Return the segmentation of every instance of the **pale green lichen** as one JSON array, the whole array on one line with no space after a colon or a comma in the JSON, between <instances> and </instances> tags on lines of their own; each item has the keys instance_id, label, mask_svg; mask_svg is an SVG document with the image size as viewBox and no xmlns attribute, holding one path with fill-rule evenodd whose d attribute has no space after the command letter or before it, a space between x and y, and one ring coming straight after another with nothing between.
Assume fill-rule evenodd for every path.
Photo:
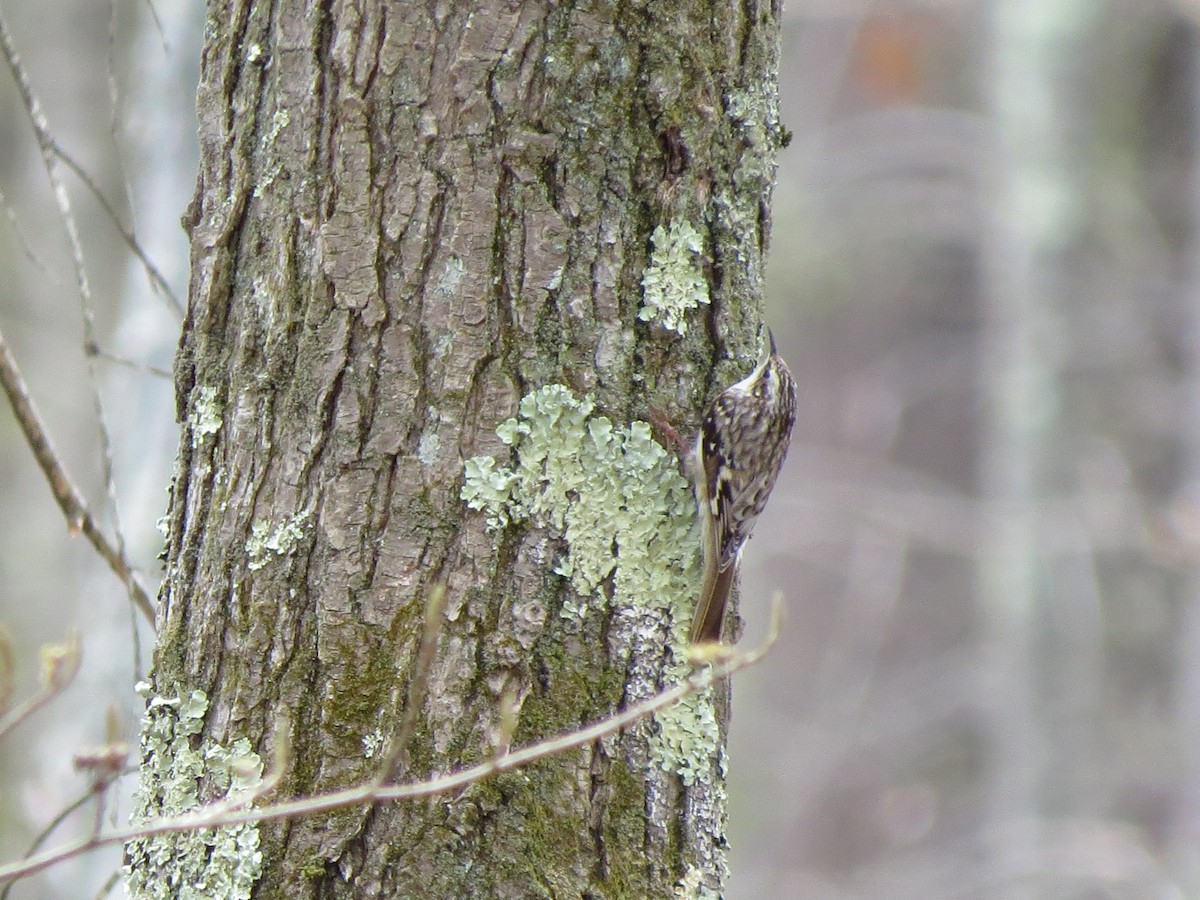
<instances>
[{"instance_id":1,"label":"pale green lichen","mask_svg":"<svg viewBox=\"0 0 1200 900\"><path fill-rule=\"evenodd\" d=\"M386 738L381 730L377 728L375 730L363 735L361 740L363 748L364 758L371 759L383 748L386 742Z\"/></svg>"},{"instance_id":2,"label":"pale green lichen","mask_svg":"<svg viewBox=\"0 0 1200 900\"><path fill-rule=\"evenodd\" d=\"M168 699L155 697L148 703L141 734L143 763L131 821L134 826L160 816L178 815L199 808L202 779L211 789L215 799L256 786L262 779L262 761L245 738L240 738L227 748L208 739L195 746L209 703L204 692L194 691ZM137 900L198 900L218 897L236 900L248 897L263 869L258 826L247 824L130 840L126 845L126 892Z\"/></svg>"},{"instance_id":3,"label":"pale green lichen","mask_svg":"<svg viewBox=\"0 0 1200 900\"><path fill-rule=\"evenodd\" d=\"M671 456L652 438L649 424L637 420L627 427L615 426L606 416L596 415L592 399L576 397L563 385L550 385L521 399L517 415L498 426L497 436L514 451L511 465L502 465L490 456L467 459L461 496L471 508L483 511L493 531L513 522L531 522L563 534L567 550L552 570L570 581L577 595L564 601L559 615L577 621L606 600L605 583L611 579L615 605L671 612L673 647L684 647L696 589L695 504L688 485ZM651 750L654 761L689 785L708 777L720 740L710 691L705 691L660 714ZM669 680L682 679L691 669L680 649L666 667Z\"/></svg>"},{"instance_id":4,"label":"pale green lichen","mask_svg":"<svg viewBox=\"0 0 1200 900\"><path fill-rule=\"evenodd\" d=\"M262 139L265 144L270 145L276 144L282 131L290 124L290 110L285 108L276 110L269 121L269 127L265 135ZM256 184L253 191L254 197L272 196L271 189L282 171L282 163L276 162ZM262 51L260 45L252 44L248 53L248 61L253 62L262 60Z\"/></svg>"},{"instance_id":5,"label":"pale green lichen","mask_svg":"<svg viewBox=\"0 0 1200 900\"><path fill-rule=\"evenodd\" d=\"M772 80L750 89L730 92L726 97L725 105L728 116L740 129L746 145L734 174L735 181L743 181L752 176L759 183L773 181L775 165L775 149L782 141L782 127L779 116L779 104L777 86Z\"/></svg>"},{"instance_id":6,"label":"pale green lichen","mask_svg":"<svg viewBox=\"0 0 1200 900\"><path fill-rule=\"evenodd\" d=\"M273 528L268 520L257 520L251 524L251 534L246 543L246 550L249 558L247 567L251 570L261 570L274 556L285 556L292 552L304 534L304 526L311 511L305 510Z\"/></svg>"},{"instance_id":7,"label":"pale green lichen","mask_svg":"<svg viewBox=\"0 0 1200 900\"><path fill-rule=\"evenodd\" d=\"M437 462L440 448L440 437L436 431L428 431L423 433L418 443L417 454L418 459L426 466L432 466Z\"/></svg>"},{"instance_id":8,"label":"pale green lichen","mask_svg":"<svg viewBox=\"0 0 1200 900\"><path fill-rule=\"evenodd\" d=\"M686 314L700 305L710 303L708 285L701 267L704 246L703 237L687 220L678 219L671 221L669 229L657 225L652 235L653 252L642 279L643 304L637 315L640 321L660 321L663 327L681 334L686 333L688 326Z\"/></svg>"},{"instance_id":9,"label":"pale green lichen","mask_svg":"<svg viewBox=\"0 0 1200 900\"><path fill-rule=\"evenodd\" d=\"M197 398L188 416L188 421L192 431L192 447L199 447L209 435L216 434L222 426L223 408L218 401L218 392L214 387L200 387Z\"/></svg>"},{"instance_id":10,"label":"pale green lichen","mask_svg":"<svg viewBox=\"0 0 1200 900\"><path fill-rule=\"evenodd\" d=\"M705 886L703 882L704 872L700 867L689 867L684 876L676 885L674 896L677 900L720 900L720 893Z\"/></svg>"},{"instance_id":11,"label":"pale green lichen","mask_svg":"<svg viewBox=\"0 0 1200 900\"><path fill-rule=\"evenodd\" d=\"M493 530L512 522L530 521L563 533L568 550L554 565L554 571L570 580L580 600L563 606L563 616L581 618L592 604L605 602L604 583L611 577L620 603L663 609L688 592L694 548L689 538L693 525L694 505L687 485L671 456L651 437L650 427L645 421L618 428L605 416L597 415L591 398L576 398L567 387L552 384L521 399L518 415L497 427L497 435L515 451L512 466L500 465L492 456L467 459L461 496L471 508L484 511Z\"/></svg>"},{"instance_id":12,"label":"pale green lichen","mask_svg":"<svg viewBox=\"0 0 1200 900\"><path fill-rule=\"evenodd\" d=\"M657 730L651 744L651 756L661 768L676 772L686 787L710 778L712 754L719 745L719 730L710 690L689 696L656 714Z\"/></svg>"},{"instance_id":13,"label":"pale green lichen","mask_svg":"<svg viewBox=\"0 0 1200 900\"><path fill-rule=\"evenodd\" d=\"M518 479L516 475L506 468L497 468L496 460L488 455L465 460L464 469L465 481L460 495L472 509L486 511L488 527L496 531L509 523L508 513L512 490Z\"/></svg>"}]
</instances>

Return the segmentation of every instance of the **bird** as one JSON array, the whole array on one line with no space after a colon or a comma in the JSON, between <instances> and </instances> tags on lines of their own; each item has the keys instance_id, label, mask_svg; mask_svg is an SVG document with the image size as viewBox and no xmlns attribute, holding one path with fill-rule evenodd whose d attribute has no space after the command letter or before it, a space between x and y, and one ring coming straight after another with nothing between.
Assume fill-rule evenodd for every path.
<instances>
[{"instance_id":1,"label":"bird","mask_svg":"<svg viewBox=\"0 0 1200 900\"><path fill-rule=\"evenodd\" d=\"M742 550L768 500L786 455L795 418L795 381L785 361L778 354L773 335L768 328L768 350L749 375L722 391L714 400L703 418L691 456L692 478L702 525L703 572L700 595L689 636L692 643L719 643L729 595L740 564Z\"/></svg>"}]
</instances>

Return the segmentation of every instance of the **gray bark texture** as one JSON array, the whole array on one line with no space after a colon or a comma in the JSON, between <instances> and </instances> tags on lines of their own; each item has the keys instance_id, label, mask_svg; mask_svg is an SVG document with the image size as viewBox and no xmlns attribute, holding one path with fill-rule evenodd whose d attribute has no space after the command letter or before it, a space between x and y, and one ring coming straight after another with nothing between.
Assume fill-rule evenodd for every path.
<instances>
[{"instance_id":1,"label":"gray bark texture","mask_svg":"<svg viewBox=\"0 0 1200 900\"><path fill-rule=\"evenodd\" d=\"M713 392L747 371L758 351L762 268L775 153L783 138L775 107L779 4L689 0L667 3L210 1L198 101L201 160L196 194L186 217L193 253L189 307L175 370L183 434L171 501L153 692L197 723L184 742L208 760L242 742L269 763L280 727L292 746L281 796L302 796L366 781L402 718L430 587L446 584L447 609L429 685L400 778L412 781L488 758L495 750L504 697L516 702L515 747L594 721L671 684L696 580L694 538L622 533L604 542L614 561L581 589L586 553L570 544L579 490L564 490L565 514L488 516L464 503L464 463L490 454L503 467L528 462L497 431L527 397L552 384L589 403L585 438L604 440L608 425L632 447L629 423L663 414L689 435ZM723 712L712 749L678 770L658 721L434 801L361 808L270 825L234 842L259 854L250 869L254 897L716 897L725 878ZM647 273L675 223L685 222L700 238L681 263L699 272L704 305L683 311L691 329L646 312ZM677 597L638 595L626 558L656 545L642 572L659 567ZM165 879L175 863L134 851L132 869ZM692 523L686 488L671 486L668 522ZM229 780L200 771L199 801L219 796ZM143 762L143 794L149 767L179 767L178 742L171 758ZM147 813L170 806L150 797Z\"/></svg>"}]
</instances>

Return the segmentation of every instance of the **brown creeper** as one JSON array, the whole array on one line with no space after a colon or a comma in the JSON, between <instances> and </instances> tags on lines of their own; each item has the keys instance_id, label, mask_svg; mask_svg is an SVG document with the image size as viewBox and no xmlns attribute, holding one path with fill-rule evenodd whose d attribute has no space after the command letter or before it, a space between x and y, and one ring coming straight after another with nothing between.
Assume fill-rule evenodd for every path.
<instances>
[{"instance_id":1,"label":"brown creeper","mask_svg":"<svg viewBox=\"0 0 1200 900\"><path fill-rule=\"evenodd\" d=\"M786 364L777 353L773 336L769 333L769 353L747 377L728 388L715 399L704 418L692 456L694 481L703 533L703 584L691 631L691 642L719 642L729 594L739 565L742 548L766 504L785 458L795 417L795 382Z\"/></svg>"}]
</instances>

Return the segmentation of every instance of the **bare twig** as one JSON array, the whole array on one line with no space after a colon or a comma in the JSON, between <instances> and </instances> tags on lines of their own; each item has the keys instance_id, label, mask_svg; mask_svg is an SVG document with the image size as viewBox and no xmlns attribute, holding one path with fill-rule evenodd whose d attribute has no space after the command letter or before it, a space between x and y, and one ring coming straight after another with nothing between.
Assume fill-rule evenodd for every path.
<instances>
[{"instance_id":1,"label":"bare twig","mask_svg":"<svg viewBox=\"0 0 1200 900\"><path fill-rule=\"evenodd\" d=\"M170 49L167 40L161 19L151 0L146 0L145 5L149 12L164 53L170 53Z\"/></svg>"},{"instance_id":2,"label":"bare twig","mask_svg":"<svg viewBox=\"0 0 1200 900\"><path fill-rule=\"evenodd\" d=\"M97 892L96 896L96 900L100 900L110 895L114 888L121 883L123 872L119 869L111 873L109 877Z\"/></svg>"},{"instance_id":3,"label":"bare twig","mask_svg":"<svg viewBox=\"0 0 1200 900\"><path fill-rule=\"evenodd\" d=\"M27 442L50 487L55 499L67 520L71 534L83 533L97 552L125 585L131 599L152 625L154 621L153 605L121 550L111 544L95 520L84 498L66 471L34 406L19 369L3 336L0 331L0 381Z\"/></svg>"},{"instance_id":4,"label":"bare twig","mask_svg":"<svg viewBox=\"0 0 1200 900\"><path fill-rule=\"evenodd\" d=\"M109 0L108 40L106 51L106 74L109 96L109 135L113 150L115 163L124 189L127 208L129 213L129 230L131 234L137 231L136 206L132 185L130 181L121 150L121 142L123 99L116 68L119 27L119 6L117 0Z\"/></svg>"},{"instance_id":5,"label":"bare twig","mask_svg":"<svg viewBox=\"0 0 1200 900\"><path fill-rule=\"evenodd\" d=\"M94 786L90 786L88 790L61 810L36 836L26 854L26 859L41 846L51 833L55 830L75 812L84 806L92 797L95 790ZM8 900L14 882L8 882L0 893L0 900Z\"/></svg>"},{"instance_id":6,"label":"bare twig","mask_svg":"<svg viewBox=\"0 0 1200 900\"><path fill-rule=\"evenodd\" d=\"M64 691L73 681L79 670L81 652L78 633L73 631L65 643L44 645L41 649L42 666L41 687L38 692L0 717L0 736L5 735Z\"/></svg>"},{"instance_id":7,"label":"bare twig","mask_svg":"<svg viewBox=\"0 0 1200 900\"><path fill-rule=\"evenodd\" d=\"M84 351L103 360L147 374L161 379L172 380L173 376L171 372L142 362L115 355L96 346L87 346Z\"/></svg>"},{"instance_id":8,"label":"bare twig","mask_svg":"<svg viewBox=\"0 0 1200 900\"><path fill-rule=\"evenodd\" d=\"M165 279L144 253L133 234L124 227L108 199L84 170L56 143L47 120L14 44L6 20L0 14L0 50L16 84L24 108L32 126L72 252L80 298L84 308L85 340L93 340L90 304L90 289L83 260L82 246L66 188L59 174L56 163L60 161L73 171L96 198L126 243L143 264L151 278L160 288L177 313L182 316L183 306L171 290Z\"/></svg>"},{"instance_id":9,"label":"bare twig","mask_svg":"<svg viewBox=\"0 0 1200 900\"><path fill-rule=\"evenodd\" d=\"M33 265L50 279L52 283L57 284L61 283L53 272L39 257L32 247L15 211L7 199L1 187L0 190L0 205L3 209L15 236L20 244L25 255Z\"/></svg>"},{"instance_id":10,"label":"bare twig","mask_svg":"<svg viewBox=\"0 0 1200 900\"><path fill-rule=\"evenodd\" d=\"M389 751L378 771L377 783L381 784L401 773L407 764L407 750L418 721L427 690L428 678L436 650L446 604L447 589L444 583L432 585L427 598L421 641L410 682L406 704L401 722L391 743Z\"/></svg>"},{"instance_id":11,"label":"bare twig","mask_svg":"<svg viewBox=\"0 0 1200 900\"><path fill-rule=\"evenodd\" d=\"M58 812L34 838L25 854L27 858L38 850L55 830L64 823L67 819L90 801L95 796L97 789L103 789L93 782L86 791ZM0 900L8 900L14 882L10 881L0 892ZM135 767L128 767L121 775L128 775L137 771Z\"/></svg>"},{"instance_id":12,"label":"bare twig","mask_svg":"<svg viewBox=\"0 0 1200 900\"><path fill-rule=\"evenodd\" d=\"M11 639L6 629L0 626L0 716L8 711L15 682L15 663Z\"/></svg>"},{"instance_id":13,"label":"bare twig","mask_svg":"<svg viewBox=\"0 0 1200 900\"><path fill-rule=\"evenodd\" d=\"M0 52L12 75L24 108L33 129L63 227L68 237L75 274L83 329L84 347L97 344L90 286L78 226L73 213L69 194L58 170L58 163L62 157L58 150L40 103L33 91L28 74L21 62L6 21L0 12ZM100 453L102 474L111 509L118 559L125 560L125 551L114 480L110 437L105 418L94 358L85 355L100 442ZM131 601L138 602L132 579L125 580Z\"/></svg>"},{"instance_id":14,"label":"bare twig","mask_svg":"<svg viewBox=\"0 0 1200 900\"><path fill-rule=\"evenodd\" d=\"M776 597L770 632L761 645L743 654L729 649L712 664L698 667L680 684L585 728L573 731L443 776L404 785L382 786L373 778L364 785L307 798L249 809L243 807L272 790L282 774L283 766L274 766L267 780L255 790L182 816L154 820L69 843L29 858L0 867L0 883L15 880L43 870L62 861L105 846L158 835L235 826L295 817L363 804L423 798L466 787L490 776L519 768L546 757L591 744L713 685L717 681L759 662L772 647L778 635L782 617L782 602Z\"/></svg>"},{"instance_id":15,"label":"bare twig","mask_svg":"<svg viewBox=\"0 0 1200 900\"><path fill-rule=\"evenodd\" d=\"M105 214L128 248L142 265L153 286L162 295L173 312L181 318L184 314L183 304L167 282L165 277L149 257L137 238L133 230L123 225L116 210L107 197L91 177L73 157L69 154L51 137L48 144L54 155L66 165L84 185L100 205Z\"/></svg>"}]
</instances>

